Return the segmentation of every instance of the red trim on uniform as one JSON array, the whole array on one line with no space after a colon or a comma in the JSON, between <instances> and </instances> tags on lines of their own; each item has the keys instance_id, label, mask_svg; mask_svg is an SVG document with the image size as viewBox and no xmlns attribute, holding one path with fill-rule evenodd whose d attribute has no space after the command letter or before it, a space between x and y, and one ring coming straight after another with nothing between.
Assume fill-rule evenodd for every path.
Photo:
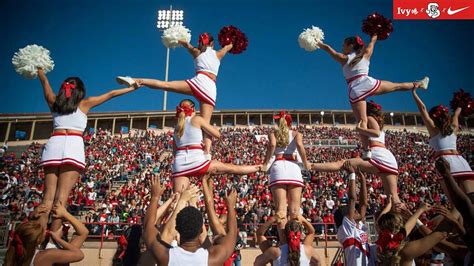
<instances>
[{"instance_id":1,"label":"red trim on uniform","mask_svg":"<svg viewBox=\"0 0 474 266\"><path fill-rule=\"evenodd\" d=\"M59 161L70 160L82 165L84 165L86 164L73 158L65 157L67 158L58 159L54 159L41 161L41 163L46 163L52 161Z\"/></svg>"},{"instance_id":2,"label":"red trim on uniform","mask_svg":"<svg viewBox=\"0 0 474 266\"><path fill-rule=\"evenodd\" d=\"M199 71L195 74L199 75L197 74L202 74L206 76L212 80L212 81L216 82L217 81L213 79L215 78L211 76L211 73L203 71Z\"/></svg>"},{"instance_id":3,"label":"red trim on uniform","mask_svg":"<svg viewBox=\"0 0 474 266\"><path fill-rule=\"evenodd\" d=\"M202 164L193 168L186 170L178 172L176 172L172 174L172 178L184 176L200 176L206 174L210 166L211 161L209 159Z\"/></svg>"},{"instance_id":4,"label":"red trim on uniform","mask_svg":"<svg viewBox=\"0 0 474 266\"><path fill-rule=\"evenodd\" d=\"M294 156L290 157L284 157L286 156L282 157L275 158L275 161L287 161L294 162L298 160L293 157Z\"/></svg>"},{"instance_id":5,"label":"red trim on uniform","mask_svg":"<svg viewBox=\"0 0 474 266\"><path fill-rule=\"evenodd\" d=\"M370 256L370 252L363 247L362 243L358 240L354 238L347 238L342 244L344 249L349 247L354 246L363 252L365 256L369 257Z\"/></svg>"},{"instance_id":6,"label":"red trim on uniform","mask_svg":"<svg viewBox=\"0 0 474 266\"><path fill-rule=\"evenodd\" d=\"M276 185L295 185L299 186L304 187L304 183L301 181L296 180L292 179L279 179L273 182L270 182L270 187Z\"/></svg>"},{"instance_id":7,"label":"red trim on uniform","mask_svg":"<svg viewBox=\"0 0 474 266\"><path fill-rule=\"evenodd\" d=\"M378 168L381 172L385 173L389 173L397 175L399 174L398 169L396 169L381 162L374 159L370 159L369 162L370 163L374 166Z\"/></svg>"},{"instance_id":8,"label":"red trim on uniform","mask_svg":"<svg viewBox=\"0 0 474 266\"><path fill-rule=\"evenodd\" d=\"M83 136L83 134L81 133L74 133L58 132L53 132L51 136L77 136L82 138Z\"/></svg>"},{"instance_id":9,"label":"red trim on uniform","mask_svg":"<svg viewBox=\"0 0 474 266\"><path fill-rule=\"evenodd\" d=\"M190 87L193 93L193 96L200 102L202 102L207 103L213 106L215 106L215 101L200 89L199 88L197 85L190 80L186 80L186 81Z\"/></svg>"},{"instance_id":10,"label":"red trim on uniform","mask_svg":"<svg viewBox=\"0 0 474 266\"><path fill-rule=\"evenodd\" d=\"M458 179L460 179L464 181L468 180L473 181L474 181L474 171L463 171L459 172L451 173L452 177Z\"/></svg>"},{"instance_id":11,"label":"red trim on uniform","mask_svg":"<svg viewBox=\"0 0 474 266\"><path fill-rule=\"evenodd\" d=\"M198 146L190 145L188 146L179 147L175 150L179 151L184 150L203 150L203 147L202 146Z\"/></svg>"},{"instance_id":12,"label":"red trim on uniform","mask_svg":"<svg viewBox=\"0 0 474 266\"><path fill-rule=\"evenodd\" d=\"M360 74L358 75L357 75L348 79L346 79L346 81L348 84L348 85L355 80L356 80L361 77L366 76L368 75L366 74Z\"/></svg>"},{"instance_id":13,"label":"red trim on uniform","mask_svg":"<svg viewBox=\"0 0 474 266\"><path fill-rule=\"evenodd\" d=\"M53 167L57 166L68 165L73 166L78 168L82 171L85 170L85 165L77 163L73 161L65 160L67 161L61 160L47 160L51 162L48 162L40 163L40 166L44 167Z\"/></svg>"},{"instance_id":14,"label":"red trim on uniform","mask_svg":"<svg viewBox=\"0 0 474 266\"><path fill-rule=\"evenodd\" d=\"M378 90L380 86L381 82L380 80L377 80L376 83L372 89L365 93L359 96L354 99L353 100L350 96L352 89L349 85L350 90L349 91L349 95L350 103L353 104L363 100L368 97L370 96Z\"/></svg>"}]
</instances>

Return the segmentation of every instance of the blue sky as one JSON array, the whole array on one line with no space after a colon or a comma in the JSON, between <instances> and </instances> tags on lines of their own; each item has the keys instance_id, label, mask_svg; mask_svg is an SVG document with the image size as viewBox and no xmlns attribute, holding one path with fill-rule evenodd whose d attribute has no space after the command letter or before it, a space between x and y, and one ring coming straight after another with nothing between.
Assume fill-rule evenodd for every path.
<instances>
[{"instance_id":1,"label":"blue sky","mask_svg":"<svg viewBox=\"0 0 474 266\"><path fill-rule=\"evenodd\" d=\"M304 28L314 25L323 28L327 42L339 50L344 37L359 34L367 43L368 37L360 30L362 19L372 12L377 11L391 18L392 0L370 1L320 0L278 1L258 0L228 1L224 0L184 1L118 0L112 1L70 0L28 1L4 0L0 3L0 15L2 19L0 51L1 113L47 112L48 108L43 99L39 80L26 80L15 73L10 61L15 51L33 42L50 49L56 68L48 75L54 90L58 89L62 81L69 76L79 76L85 81L88 96L97 95L118 87L114 79L117 74L164 79L166 50L160 41L161 33L156 29L157 9L167 9L171 3L174 8L184 10L185 24L192 32L192 43L196 44L198 33L209 30L215 37L222 26L233 24L246 33L249 39L249 49L240 55L229 55L223 60L218 79L217 109L349 109L346 86L340 66L321 50L309 54L298 46L297 37ZM461 87L474 92L474 40L472 36L474 21L394 21L395 30L389 39L377 43L371 65L371 77L395 81L411 81L427 75L431 78L430 90L420 94L429 106L440 103L448 104L453 92ZM140 90L113 100L95 109L100 111L161 110L163 93L157 90L141 89ZM185 49L171 50L170 80L182 80L192 77L194 73L192 59ZM387 110L412 111L417 110L409 93L396 93L373 98ZM169 93L168 109L172 109L183 96Z\"/></svg>"}]
</instances>

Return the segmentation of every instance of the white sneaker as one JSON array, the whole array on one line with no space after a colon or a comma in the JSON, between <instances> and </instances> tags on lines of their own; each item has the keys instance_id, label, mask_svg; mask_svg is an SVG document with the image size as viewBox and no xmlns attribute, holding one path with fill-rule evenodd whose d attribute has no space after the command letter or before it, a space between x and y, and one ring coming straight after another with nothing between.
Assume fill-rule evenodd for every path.
<instances>
[{"instance_id":1,"label":"white sneaker","mask_svg":"<svg viewBox=\"0 0 474 266\"><path fill-rule=\"evenodd\" d=\"M370 160L372 157L372 153L369 149L368 151L364 151L362 154L362 159L365 160Z\"/></svg>"},{"instance_id":2,"label":"white sneaker","mask_svg":"<svg viewBox=\"0 0 474 266\"><path fill-rule=\"evenodd\" d=\"M121 76L117 76L116 79L117 83L118 83L122 85L126 85L130 87L135 86L136 84L135 79L134 81L131 77L127 76L125 77Z\"/></svg>"},{"instance_id":3,"label":"white sneaker","mask_svg":"<svg viewBox=\"0 0 474 266\"><path fill-rule=\"evenodd\" d=\"M204 154L205 159L208 160L212 160L212 158L211 154L207 153L209 154Z\"/></svg>"},{"instance_id":4,"label":"white sneaker","mask_svg":"<svg viewBox=\"0 0 474 266\"><path fill-rule=\"evenodd\" d=\"M418 81L418 82L422 83L421 84L420 88L426 90L428 89L429 81L429 77L426 77L426 75L423 79Z\"/></svg>"}]
</instances>

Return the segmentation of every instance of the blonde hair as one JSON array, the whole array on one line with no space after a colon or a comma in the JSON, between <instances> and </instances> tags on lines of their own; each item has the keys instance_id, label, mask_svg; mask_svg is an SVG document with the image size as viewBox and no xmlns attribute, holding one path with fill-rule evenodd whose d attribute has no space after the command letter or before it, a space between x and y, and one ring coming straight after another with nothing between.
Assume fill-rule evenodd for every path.
<instances>
[{"instance_id":1,"label":"blonde hair","mask_svg":"<svg viewBox=\"0 0 474 266\"><path fill-rule=\"evenodd\" d=\"M286 121L285 117L284 116L279 119L279 123L278 130L275 131L275 133L276 143L277 147L286 147L289 143L289 128Z\"/></svg>"},{"instance_id":2,"label":"blonde hair","mask_svg":"<svg viewBox=\"0 0 474 266\"><path fill-rule=\"evenodd\" d=\"M36 249L37 245L39 245L43 235L44 229L40 223L33 221L19 224L16 228L14 234L22 241L23 255L17 254L16 245L21 244L19 243L12 244L17 241L14 238L8 249L4 261L4 266L26 266L30 265L34 256Z\"/></svg>"},{"instance_id":3,"label":"blonde hair","mask_svg":"<svg viewBox=\"0 0 474 266\"><path fill-rule=\"evenodd\" d=\"M177 133L178 138L180 138L182 137L184 133L185 121L186 115L184 111L181 111L178 116L178 122L175 129ZM188 99L185 99L181 101L178 107L188 107L192 108L194 107L194 103L193 101Z\"/></svg>"}]
</instances>

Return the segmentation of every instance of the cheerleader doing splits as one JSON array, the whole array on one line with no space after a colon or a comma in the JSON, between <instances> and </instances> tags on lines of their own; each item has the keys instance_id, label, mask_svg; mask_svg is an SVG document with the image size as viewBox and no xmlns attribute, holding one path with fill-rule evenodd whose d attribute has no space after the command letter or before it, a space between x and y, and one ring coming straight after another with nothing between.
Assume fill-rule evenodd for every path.
<instances>
[{"instance_id":1,"label":"cheerleader doing splits","mask_svg":"<svg viewBox=\"0 0 474 266\"><path fill-rule=\"evenodd\" d=\"M233 45L229 44L218 51L214 51L214 38L208 33L204 33L199 36L198 46L197 48L186 42L180 41L179 43L188 50L193 57L196 76L190 79L183 81L174 81L168 82L154 79L150 79L123 77L117 77L117 82L121 84L126 84L131 87L136 83L155 89L159 89L172 92L188 95L193 95L200 103L200 114L209 124L216 102L217 93L216 90L216 80L220 66L220 62L227 52L231 50ZM210 159L210 151L212 142L210 137L206 135L205 142L205 153L208 159Z\"/></svg>"},{"instance_id":2,"label":"cheerleader doing splits","mask_svg":"<svg viewBox=\"0 0 474 266\"><path fill-rule=\"evenodd\" d=\"M438 158L442 157L449 163L451 175L457 180L461 187L474 204L474 172L467 161L460 154L457 150L457 137L456 135L459 131L459 117L462 110L459 106L455 111L452 117L450 117L448 109L440 105L433 107L428 113L426 106L417 94L416 89L412 89L412 93L413 97L420 111L421 116L430 136L429 144L435 152L435 157ZM440 179L444 191L447 192L443 179Z\"/></svg>"},{"instance_id":3,"label":"cheerleader doing splits","mask_svg":"<svg viewBox=\"0 0 474 266\"><path fill-rule=\"evenodd\" d=\"M297 160L297 152L300 154L304 165L306 169L310 169L310 165L307 159L303 144L302 135L300 132L291 130L292 116L282 111L274 117L278 123L278 128L271 132L268 137L269 141L264 165L264 169L266 169L271 157L275 155L275 160L270 168L270 186L276 210L283 217L287 217L287 204L291 218L296 218L299 212L301 205L301 195L304 184L300 167ZM284 229L286 223L279 223L279 229Z\"/></svg>"},{"instance_id":4,"label":"cheerleader doing splits","mask_svg":"<svg viewBox=\"0 0 474 266\"><path fill-rule=\"evenodd\" d=\"M372 151L372 157L370 160L366 161L358 157L347 160L355 168L359 167L363 171L367 173L375 174L382 178L385 193L392 196L393 202L396 204L401 203L397 193L398 166L397 162L393 154L385 147L385 132L382 130L384 125L384 117L381 106L371 101L366 103L367 114L368 116L368 129L363 129L358 126L358 131L363 135L369 138L370 144ZM313 170L324 172L331 172L338 171L343 168L345 160L340 161L331 163L320 163L311 165Z\"/></svg>"},{"instance_id":5,"label":"cheerleader doing splits","mask_svg":"<svg viewBox=\"0 0 474 266\"><path fill-rule=\"evenodd\" d=\"M262 169L262 165L254 165L240 166L231 164L227 164L214 160L208 160L205 155L202 147L203 135L203 131L209 135L216 138L220 138L220 132L210 124L207 120L200 116L195 114L195 105L193 101L189 99L185 99L180 102L176 109L176 115L178 119L174 134L174 161L172 167L172 173L174 188L174 192L181 192L183 188L187 188L190 182L188 177L195 176L201 176L207 173L216 174L234 174L243 175L257 172Z\"/></svg>"},{"instance_id":6,"label":"cheerleader doing splits","mask_svg":"<svg viewBox=\"0 0 474 266\"><path fill-rule=\"evenodd\" d=\"M109 91L101 96L85 98L86 91L83 81L77 77L69 77L62 84L58 94L54 93L43 70L39 68L38 76L42 85L45 99L52 113L53 119L53 132L51 137L46 144L43 149L41 157L41 164L44 168L45 174L45 190L41 204L51 210L54 201L66 204L68 197L78 178L81 172L85 171L85 159L83 137L83 133L87 125L87 114L90 109L103 103L113 98L135 90L138 87L132 87ZM53 223L51 230L56 230L61 224L61 220L57 219ZM45 227L48 219L47 214L40 217L41 222Z\"/></svg>"},{"instance_id":7,"label":"cheerleader doing splits","mask_svg":"<svg viewBox=\"0 0 474 266\"><path fill-rule=\"evenodd\" d=\"M353 112L361 128L367 128L367 119L365 99L370 96L380 95L397 91L408 91L414 88L419 88L428 89L429 77L424 77L421 81L397 83L375 79L369 76L369 70L370 60L373 53L374 47L377 40L377 35L373 35L367 47L359 36L349 37L344 40L342 49L342 53L337 52L330 46L321 42L319 47L329 53L331 57L342 65L343 73L348 85L348 90L349 98ZM366 150L368 145L367 138L361 137L362 145ZM366 158L370 158L369 153Z\"/></svg>"}]
</instances>

